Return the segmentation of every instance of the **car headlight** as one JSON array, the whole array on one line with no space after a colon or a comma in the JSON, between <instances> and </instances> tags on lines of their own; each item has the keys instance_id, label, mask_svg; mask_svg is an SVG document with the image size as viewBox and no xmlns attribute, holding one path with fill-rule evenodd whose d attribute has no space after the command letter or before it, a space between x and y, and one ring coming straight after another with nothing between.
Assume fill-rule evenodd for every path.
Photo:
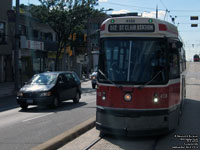
<instances>
[{"instance_id":1,"label":"car headlight","mask_svg":"<svg viewBox=\"0 0 200 150\"><path fill-rule=\"evenodd\" d=\"M41 97L46 96L51 96L51 92L45 92L40 94Z\"/></svg>"},{"instance_id":2,"label":"car headlight","mask_svg":"<svg viewBox=\"0 0 200 150\"><path fill-rule=\"evenodd\" d=\"M18 91L17 96L22 97L23 97L23 92L19 92Z\"/></svg>"},{"instance_id":3,"label":"car headlight","mask_svg":"<svg viewBox=\"0 0 200 150\"><path fill-rule=\"evenodd\" d=\"M92 79L95 80L96 78L97 77L93 76Z\"/></svg>"}]
</instances>

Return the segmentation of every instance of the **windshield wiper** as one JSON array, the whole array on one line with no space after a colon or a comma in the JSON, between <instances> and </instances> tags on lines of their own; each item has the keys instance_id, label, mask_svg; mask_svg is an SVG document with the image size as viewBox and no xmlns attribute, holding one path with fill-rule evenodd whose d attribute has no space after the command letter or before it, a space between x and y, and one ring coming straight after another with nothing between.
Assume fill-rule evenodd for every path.
<instances>
[{"instance_id":1,"label":"windshield wiper","mask_svg":"<svg viewBox=\"0 0 200 150\"><path fill-rule=\"evenodd\" d=\"M106 80L107 81L119 88L121 89L123 87L116 84L112 81L109 79L108 78L99 68L98 71Z\"/></svg>"},{"instance_id":2,"label":"windshield wiper","mask_svg":"<svg viewBox=\"0 0 200 150\"><path fill-rule=\"evenodd\" d=\"M162 74L162 70L160 70L154 77L143 85L142 85L137 88L141 89L145 87L145 86L150 84L161 72Z\"/></svg>"}]
</instances>

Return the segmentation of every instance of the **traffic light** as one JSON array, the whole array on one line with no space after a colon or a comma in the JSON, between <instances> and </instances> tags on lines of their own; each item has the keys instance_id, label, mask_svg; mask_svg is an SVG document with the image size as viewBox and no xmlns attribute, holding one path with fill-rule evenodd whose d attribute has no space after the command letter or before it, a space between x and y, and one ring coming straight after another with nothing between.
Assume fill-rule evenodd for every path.
<instances>
[{"instance_id":1,"label":"traffic light","mask_svg":"<svg viewBox=\"0 0 200 150\"><path fill-rule=\"evenodd\" d=\"M67 45L66 50L69 56L72 56L72 51L70 46L68 46Z\"/></svg>"},{"instance_id":2,"label":"traffic light","mask_svg":"<svg viewBox=\"0 0 200 150\"><path fill-rule=\"evenodd\" d=\"M84 34L84 42L88 41L87 40L87 34Z\"/></svg>"},{"instance_id":3,"label":"traffic light","mask_svg":"<svg viewBox=\"0 0 200 150\"><path fill-rule=\"evenodd\" d=\"M0 45L3 45L7 44L5 37L5 34L4 33L0 33Z\"/></svg>"},{"instance_id":4,"label":"traffic light","mask_svg":"<svg viewBox=\"0 0 200 150\"><path fill-rule=\"evenodd\" d=\"M191 15L190 20L198 20L198 16L192 16Z\"/></svg>"},{"instance_id":5,"label":"traffic light","mask_svg":"<svg viewBox=\"0 0 200 150\"><path fill-rule=\"evenodd\" d=\"M76 33L73 33L73 41L77 40L76 39Z\"/></svg>"},{"instance_id":6,"label":"traffic light","mask_svg":"<svg viewBox=\"0 0 200 150\"><path fill-rule=\"evenodd\" d=\"M191 24L191 27L198 27L198 24Z\"/></svg>"}]
</instances>

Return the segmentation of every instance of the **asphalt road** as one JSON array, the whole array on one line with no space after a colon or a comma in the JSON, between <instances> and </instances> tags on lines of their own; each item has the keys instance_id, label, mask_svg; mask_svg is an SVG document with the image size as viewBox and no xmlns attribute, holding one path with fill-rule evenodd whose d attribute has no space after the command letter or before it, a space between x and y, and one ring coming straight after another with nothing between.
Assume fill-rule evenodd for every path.
<instances>
[{"instance_id":1,"label":"asphalt road","mask_svg":"<svg viewBox=\"0 0 200 150\"><path fill-rule=\"evenodd\" d=\"M16 103L15 98L13 96L0 99L0 106L1 104L0 111L0 149L5 150L27 150L32 148L58 135L84 121L87 120L95 115L95 110L96 100L95 94L97 93L91 87L90 81L82 83L83 92L81 100L79 104L75 104L71 101L62 102L64 103L60 107L56 109L42 108L34 106L30 107L27 111L22 111Z\"/></svg>"}]
</instances>

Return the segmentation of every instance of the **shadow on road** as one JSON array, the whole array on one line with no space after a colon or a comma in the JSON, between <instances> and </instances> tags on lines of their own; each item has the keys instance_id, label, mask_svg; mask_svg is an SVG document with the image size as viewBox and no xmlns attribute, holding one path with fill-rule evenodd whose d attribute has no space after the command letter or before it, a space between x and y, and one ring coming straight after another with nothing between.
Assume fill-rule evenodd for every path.
<instances>
[{"instance_id":1,"label":"shadow on road","mask_svg":"<svg viewBox=\"0 0 200 150\"><path fill-rule=\"evenodd\" d=\"M6 111L12 109L19 107L19 106L16 101L16 97L14 96L4 96L6 97L1 97L0 100L0 112Z\"/></svg>"}]
</instances>

